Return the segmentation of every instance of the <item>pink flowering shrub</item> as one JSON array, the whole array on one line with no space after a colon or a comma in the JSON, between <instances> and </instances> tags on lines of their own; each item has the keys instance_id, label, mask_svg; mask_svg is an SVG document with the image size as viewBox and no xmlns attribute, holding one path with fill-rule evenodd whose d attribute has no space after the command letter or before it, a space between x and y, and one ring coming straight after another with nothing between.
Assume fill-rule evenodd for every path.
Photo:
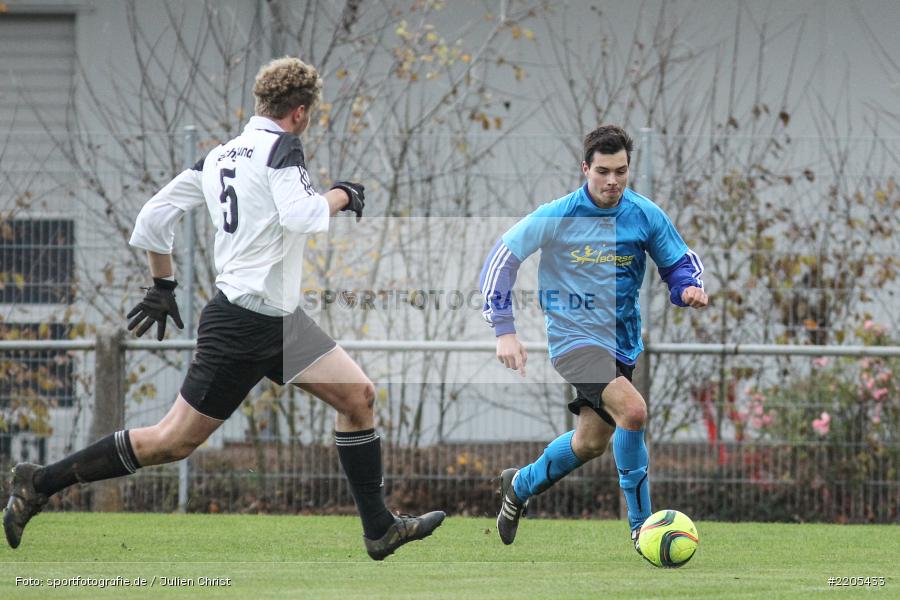
<instances>
[{"instance_id":1,"label":"pink flowering shrub","mask_svg":"<svg viewBox=\"0 0 900 600\"><path fill-rule=\"evenodd\" d=\"M896 481L900 476L900 384L896 375L900 366L900 357L819 357L811 360L808 370L792 373L787 369L801 365L803 358L792 358L786 365L783 383L762 387L748 387L736 402L742 408L731 411L737 440L785 443L798 449L795 464L780 475L793 479L805 477L799 473L805 460L824 460L817 477L861 484L866 481ZM867 347L897 345L886 328L867 319L857 331L858 340Z\"/></svg>"},{"instance_id":2,"label":"pink flowering shrub","mask_svg":"<svg viewBox=\"0 0 900 600\"><path fill-rule=\"evenodd\" d=\"M900 384L895 374L900 366L900 357L820 357L812 359L810 371L803 376L794 376L786 379L785 383L761 389L751 387L745 390L744 408L735 412L735 417L741 425L741 433L749 439L769 438L787 441L812 441L878 446L897 444L900 430ZM867 319L856 333L863 345L871 347L896 345L885 327ZM803 359L793 358L794 364Z\"/></svg>"}]
</instances>

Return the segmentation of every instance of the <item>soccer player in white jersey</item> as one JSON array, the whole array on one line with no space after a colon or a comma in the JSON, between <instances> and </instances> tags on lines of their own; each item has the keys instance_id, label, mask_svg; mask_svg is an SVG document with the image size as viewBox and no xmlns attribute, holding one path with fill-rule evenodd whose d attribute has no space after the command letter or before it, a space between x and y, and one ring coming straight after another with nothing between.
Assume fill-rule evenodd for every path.
<instances>
[{"instance_id":1,"label":"soccer player in white jersey","mask_svg":"<svg viewBox=\"0 0 900 600\"><path fill-rule=\"evenodd\" d=\"M42 509L51 495L71 485L127 475L143 467L176 461L187 457L227 419L261 378L298 386L336 408L335 442L362 520L365 546L372 559L381 560L405 543L429 536L442 522L446 514L437 510L418 517L391 515L384 502L380 438L374 430L374 386L357 364L299 308L302 256L307 234L327 231L331 217L339 211L352 211L360 219L364 206L364 186L340 180L325 194L317 194L309 179L300 138L321 95L321 80L315 68L289 56L263 66L255 80L256 113L239 136L217 147L193 167L181 173L145 204L137 219L130 245L146 250L154 284L128 316L130 329L140 336L157 323L157 338L162 341L168 317L183 329L174 293L176 286L171 258L175 226L186 211L205 204L216 228L215 255L217 295L204 307L199 323L197 349L180 392L168 414L157 425L116 432L47 467L22 462L13 469L11 495L2 521L9 546L17 548L28 520Z\"/></svg>"}]
</instances>

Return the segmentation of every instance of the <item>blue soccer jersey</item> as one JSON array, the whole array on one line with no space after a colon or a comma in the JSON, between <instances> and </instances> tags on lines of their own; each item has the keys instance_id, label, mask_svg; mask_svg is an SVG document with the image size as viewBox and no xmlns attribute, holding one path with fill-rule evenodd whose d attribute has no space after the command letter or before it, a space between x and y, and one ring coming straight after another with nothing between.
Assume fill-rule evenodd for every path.
<instances>
[{"instance_id":1,"label":"blue soccer jersey","mask_svg":"<svg viewBox=\"0 0 900 600\"><path fill-rule=\"evenodd\" d=\"M595 345L606 348L625 364L633 364L642 350L639 292L645 274L647 253L651 256L669 287L671 302L682 307L681 292L688 286L703 287L701 261L688 248L664 211L651 201L627 187L617 207L604 209L593 204L585 185L574 192L538 208L520 221L502 236L486 260L481 273L481 290L485 297L484 316L498 336L515 332L511 293L519 264L540 249L538 292L546 324L551 358L556 358L577 347Z\"/></svg>"}]
</instances>

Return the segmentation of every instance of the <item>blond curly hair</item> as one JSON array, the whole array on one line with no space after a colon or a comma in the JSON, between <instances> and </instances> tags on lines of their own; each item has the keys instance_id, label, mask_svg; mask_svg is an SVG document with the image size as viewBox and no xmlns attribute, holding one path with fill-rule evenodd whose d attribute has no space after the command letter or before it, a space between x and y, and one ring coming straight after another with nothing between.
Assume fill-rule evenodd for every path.
<instances>
[{"instance_id":1,"label":"blond curly hair","mask_svg":"<svg viewBox=\"0 0 900 600\"><path fill-rule=\"evenodd\" d=\"M262 67L256 77L253 91L255 98L255 111L257 115L281 119L298 106L305 105L310 112L321 99L322 81L316 69L295 57L283 57L272 61Z\"/></svg>"}]
</instances>

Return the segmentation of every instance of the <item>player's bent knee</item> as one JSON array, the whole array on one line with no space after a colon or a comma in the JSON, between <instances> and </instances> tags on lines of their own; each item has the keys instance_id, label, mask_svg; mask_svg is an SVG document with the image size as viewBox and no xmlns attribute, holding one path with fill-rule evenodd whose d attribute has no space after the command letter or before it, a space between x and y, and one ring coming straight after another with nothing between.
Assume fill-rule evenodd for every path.
<instances>
[{"instance_id":1,"label":"player's bent knee","mask_svg":"<svg viewBox=\"0 0 900 600\"><path fill-rule=\"evenodd\" d=\"M339 412L352 421L361 423L370 421L373 413L374 406L375 390L374 385L370 382L355 385L348 391L347 395L340 404L343 408Z\"/></svg>"},{"instance_id":2,"label":"player's bent knee","mask_svg":"<svg viewBox=\"0 0 900 600\"><path fill-rule=\"evenodd\" d=\"M348 394L345 402L348 406L350 412L364 412L371 411L374 406L375 391L374 386L370 383L354 385Z\"/></svg>"},{"instance_id":3,"label":"player's bent knee","mask_svg":"<svg viewBox=\"0 0 900 600\"><path fill-rule=\"evenodd\" d=\"M365 405L367 410L371 412L374 408L375 392L375 387L371 382L367 382L364 386L362 394Z\"/></svg>"},{"instance_id":4,"label":"player's bent knee","mask_svg":"<svg viewBox=\"0 0 900 600\"><path fill-rule=\"evenodd\" d=\"M646 403L638 394L629 398L614 411L610 410L615 420L617 426L627 429L643 429L647 420L647 410Z\"/></svg>"},{"instance_id":5,"label":"player's bent knee","mask_svg":"<svg viewBox=\"0 0 900 600\"><path fill-rule=\"evenodd\" d=\"M629 404L626 408L622 417L622 422L618 424L628 429L642 429L646 423L647 417L647 409L645 403L642 401Z\"/></svg>"}]
</instances>

